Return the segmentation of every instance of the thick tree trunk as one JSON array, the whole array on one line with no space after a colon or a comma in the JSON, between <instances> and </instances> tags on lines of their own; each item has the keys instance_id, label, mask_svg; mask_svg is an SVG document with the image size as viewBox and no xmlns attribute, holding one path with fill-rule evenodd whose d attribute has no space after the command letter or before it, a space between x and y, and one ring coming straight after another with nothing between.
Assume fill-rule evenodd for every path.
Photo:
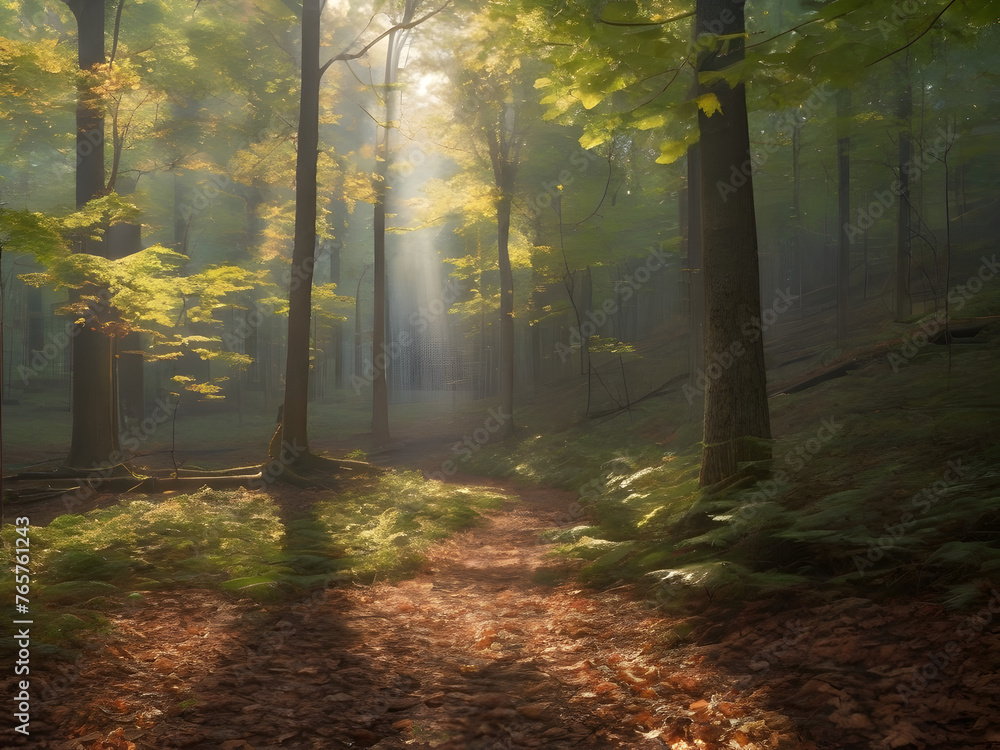
<instances>
[{"instance_id":1,"label":"thick tree trunk","mask_svg":"<svg viewBox=\"0 0 1000 750\"><path fill-rule=\"evenodd\" d=\"M838 139L837 143L838 165L838 224L841 230L838 234L837 317L837 345L842 348L846 346L848 331L848 323L850 296L850 161L850 137L848 133L848 118L850 114L850 89L844 89L839 92L837 104L838 113Z\"/></svg>"},{"instance_id":2,"label":"thick tree trunk","mask_svg":"<svg viewBox=\"0 0 1000 750\"><path fill-rule=\"evenodd\" d=\"M90 470L116 464L121 460L118 431L118 421L113 379L114 341L99 330L94 320L87 320L75 329L72 350L72 418L71 445L67 461L69 467ZM76 203L81 206L104 192L104 117L97 103L91 100L92 93L81 87L76 112ZM83 71L105 62L104 31L104 0L70 0L67 4L75 16L78 28L79 66ZM79 252L104 256L106 251L102 242L83 238L80 243ZM95 313L100 319L107 315L106 305ZM92 294L99 290L86 290Z\"/></svg>"},{"instance_id":3,"label":"thick tree trunk","mask_svg":"<svg viewBox=\"0 0 1000 750\"><path fill-rule=\"evenodd\" d=\"M705 394L704 441L700 485L713 484L737 473L739 461L769 458L770 428L762 338L757 244L745 93L742 83L733 88L724 81L709 85L699 84L699 94L715 93L722 110L710 116L700 111L702 226L706 304L705 353L707 387ZM744 1L697 0L696 27L698 34L730 36L727 47L719 42L699 52L698 72L719 71L743 60Z\"/></svg>"},{"instance_id":4,"label":"thick tree trunk","mask_svg":"<svg viewBox=\"0 0 1000 750\"><path fill-rule=\"evenodd\" d=\"M302 55L301 88L296 164L296 203L294 238L290 280L285 390L282 414L281 442L291 447L293 455L300 456L308 452L307 417L310 359L311 291L315 259L317 203L317 176L319 93L321 74L319 63L321 0L304 0L302 15Z\"/></svg>"}]
</instances>

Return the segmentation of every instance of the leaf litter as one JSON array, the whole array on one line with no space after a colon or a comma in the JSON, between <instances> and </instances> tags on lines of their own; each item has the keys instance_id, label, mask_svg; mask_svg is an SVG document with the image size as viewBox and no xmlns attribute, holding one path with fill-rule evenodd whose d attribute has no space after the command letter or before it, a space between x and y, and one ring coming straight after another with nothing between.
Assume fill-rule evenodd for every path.
<instances>
[{"instance_id":1,"label":"leaf litter","mask_svg":"<svg viewBox=\"0 0 1000 750\"><path fill-rule=\"evenodd\" d=\"M696 616L675 616L650 607L630 586L598 591L580 589L540 534L556 525L576 496L558 490L518 489L519 502L486 514L489 522L438 543L416 577L398 583L340 584L283 605L263 605L208 589L151 592L109 615L110 634L95 639L75 663L47 663L31 676L35 697L30 740L16 735L10 747L70 750L126 750L324 748L483 750L598 748L761 749L988 747L1000 742L994 719L1000 699L1000 639L994 622L935 676L903 698L899 690L962 625L962 618L921 602L878 604L864 599L830 602L758 602L737 612L707 609Z\"/></svg>"}]
</instances>

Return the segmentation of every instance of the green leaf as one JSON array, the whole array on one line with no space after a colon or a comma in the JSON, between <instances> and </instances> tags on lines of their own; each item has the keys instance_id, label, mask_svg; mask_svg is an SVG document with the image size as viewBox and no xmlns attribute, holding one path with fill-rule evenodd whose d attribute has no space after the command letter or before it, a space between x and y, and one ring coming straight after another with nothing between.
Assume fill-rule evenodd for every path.
<instances>
[{"instance_id":1,"label":"green leaf","mask_svg":"<svg viewBox=\"0 0 1000 750\"><path fill-rule=\"evenodd\" d=\"M638 13L638 3L632 0L620 0L617 2L610 3L603 8L601 14L602 20L613 23L621 23L635 20Z\"/></svg>"}]
</instances>

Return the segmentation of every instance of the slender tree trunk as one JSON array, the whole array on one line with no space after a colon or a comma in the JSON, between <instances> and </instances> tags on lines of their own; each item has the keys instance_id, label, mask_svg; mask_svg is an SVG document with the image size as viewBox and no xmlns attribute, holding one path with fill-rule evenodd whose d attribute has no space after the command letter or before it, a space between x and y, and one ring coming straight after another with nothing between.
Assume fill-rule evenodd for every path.
<instances>
[{"instance_id":1,"label":"slender tree trunk","mask_svg":"<svg viewBox=\"0 0 1000 750\"><path fill-rule=\"evenodd\" d=\"M389 349L386 345L388 298L386 294L386 203L388 195L389 162L391 157L390 136L398 118L399 100L395 88L398 76L400 52L407 33L394 31L388 36L384 80L384 89L386 101L386 120L381 144L377 154L377 170L376 193L374 205L374 268L373 381L373 415L372 419L373 441L376 446L387 444L391 439L389 430L387 370L389 365ZM405 25L413 20L419 0L406 0L400 22Z\"/></svg>"},{"instance_id":2,"label":"slender tree trunk","mask_svg":"<svg viewBox=\"0 0 1000 750\"><path fill-rule=\"evenodd\" d=\"M739 461L769 458L770 429L762 339L758 257L745 92L742 83L731 89L724 80L710 85L699 84L700 94L715 93L722 109L710 117L700 110L702 225L706 303L705 354L707 387L705 394L704 441L700 485L710 485L736 474ZM696 10L696 33L730 37L726 47L720 41L699 53L698 72L719 71L744 60L744 1L698 0ZM721 18L725 28L717 29ZM746 180L735 180L736 173Z\"/></svg>"},{"instance_id":3,"label":"slender tree trunk","mask_svg":"<svg viewBox=\"0 0 1000 750\"><path fill-rule=\"evenodd\" d=\"M896 271L896 293L895 316L900 323L910 317L912 310L910 291L910 202L909 167L912 151L911 137L908 130L899 132L898 146L899 192L897 226Z\"/></svg>"},{"instance_id":4,"label":"slender tree trunk","mask_svg":"<svg viewBox=\"0 0 1000 750\"><path fill-rule=\"evenodd\" d=\"M386 445L389 441L387 369L389 365L386 341L386 206L389 172L388 167L390 134L394 123L395 111L394 107L395 93L393 89L396 80L394 58L397 36L394 32L388 38L384 80L384 94L386 98L386 121L382 131L382 138L377 151L377 176L375 193L373 227L374 225L374 316L372 349L373 365L373 408L372 419L373 441L376 446Z\"/></svg>"},{"instance_id":5,"label":"slender tree trunk","mask_svg":"<svg viewBox=\"0 0 1000 750\"><path fill-rule=\"evenodd\" d=\"M290 281L285 389L282 413L281 442L290 448L290 454L297 456L308 452L307 420L310 359L311 291L315 259L317 203L317 175L319 96L321 73L319 64L321 0L304 0L302 15L302 43L301 88L296 161L296 200L294 238Z\"/></svg>"},{"instance_id":6,"label":"slender tree trunk","mask_svg":"<svg viewBox=\"0 0 1000 750\"><path fill-rule=\"evenodd\" d=\"M500 412L506 416L497 435L503 439L513 434L514 382L514 290L512 270L509 251L509 239L512 201L514 184L514 166L507 162L497 183L501 193L497 205L498 247L498 260L500 276L500 319L499 323L500 345Z\"/></svg>"},{"instance_id":7,"label":"slender tree trunk","mask_svg":"<svg viewBox=\"0 0 1000 750\"><path fill-rule=\"evenodd\" d=\"M125 334L120 339L115 341L117 352L115 372L117 385L117 406L120 411L120 428L133 428L141 423L145 417L144 402L144 358L142 352L142 335L134 331ZM140 224L120 223L109 227L105 237L108 258L117 259L140 252L142 248L142 228ZM134 185L127 189L131 193L134 189Z\"/></svg>"},{"instance_id":8,"label":"slender tree trunk","mask_svg":"<svg viewBox=\"0 0 1000 750\"><path fill-rule=\"evenodd\" d=\"M850 137L848 133L848 118L850 114L850 89L844 89L839 92L837 103L838 115L838 139L837 143L838 165L838 222L840 229L838 236L837 311L837 345L842 348L846 346L848 331L850 284L850 250L851 246L849 230L850 224Z\"/></svg>"},{"instance_id":9,"label":"slender tree trunk","mask_svg":"<svg viewBox=\"0 0 1000 750\"><path fill-rule=\"evenodd\" d=\"M689 290L690 307L689 312L689 384L697 390L698 371L704 369L705 341L704 337L705 297L701 225L701 164L700 145L694 144L688 148L687 163L687 197L684 216L686 223L686 247L690 289Z\"/></svg>"},{"instance_id":10,"label":"slender tree trunk","mask_svg":"<svg viewBox=\"0 0 1000 750\"><path fill-rule=\"evenodd\" d=\"M793 211L793 253L795 261L795 282L799 303L799 311L800 317L804 315L805 299L803 292L803 278L802 255L804 238L803 221L801 206L801 161L800 156L802 145L802 137L803 121L796 113L792 133Z\"/></svg>"},{"instance_id":11,"label":"slender tree trunk","mask_svg":"<svg viewBox=\"0 0 1000 750\"><path fill-rule=\"evenodd\" d=\"M121 459L114 381L114 341L100 330L92 319L77 326L72 347L72 419L71 444L67 464L71 467L90 470L118 463ZM92 93L81 87L76 112L76 203L81 206L104 192L104 118L99 105L91 100ZM105 63L104 25L105 13L104 0L70 0L67 4L75 16L78 28L79 66L81 70L90 70L93 66ZM107 253L102 242L86 238L80 242L79 252L103 256ZM98 318L106 317L108 311L105 305L95 312Z\"/></svg>"},{"instance_id":12,"label":"slender tree trunk","mask_svg":"<svg viewBox=\"0 0 1000 750\"><path fill-rule=\"evenodd\" d=\"M911 234L910 219L911 213L909 173L912 150L910 127L910 120L912 113L912 92L909 81L908 65L904 70L904 87L900 98L899 113L901 128L898 139L898 160L899 180L896 263L896 299L895 312L896 320L902 322L910 316L912 311L910 292L910 256Z\"/></svg>"}]
</instances>

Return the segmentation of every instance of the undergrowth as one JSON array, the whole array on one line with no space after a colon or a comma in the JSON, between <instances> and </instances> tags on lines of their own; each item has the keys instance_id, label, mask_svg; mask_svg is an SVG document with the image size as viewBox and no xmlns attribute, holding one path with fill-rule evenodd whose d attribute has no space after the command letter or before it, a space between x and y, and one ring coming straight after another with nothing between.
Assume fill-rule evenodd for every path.
<instances>
[{"instance_id":1,"label":"undergrowth","mask_svg":"<svg viewBox=\"0 0 1000 750\"><path fill-rule=\"evenodd\" d=\"M598 586L623 581L645 581L651 596L661 607L697 599L741 600L800 586L837 595L910 595L930 592L947 606L961 608L983 602L1000 573L1000 436L996 382L999 331L996 326L972 344L954 345L949 368L947 347L932 344L890 350L903 358L885 355L844 376L797 393L772 398L772 460L744 465L738 477L726 487L697 487L701 447L690 424L684 425L685 404L679 396L661 399L601 425L590 424L558 435L538 435L521 441L515 449L487 447L473 459L479 471L578 491L581 508L573 521L549 532L559 554L587 560L582 579Z\"/></svg>"},{"instance_id":2,"label":"undergrowth","mask_svg":"<svg viewBox=\"0 0 1000 750\"><path fill-rule=\"evenodd\" d=\"M493 491L424 481L418 472L391 472L341 493L325 493L314 506L312 516L283 523L277 502L265 492L202 490L193 494L163 497L121 496L116 504L80 515L63 515L46 526L30 528L30 612L34 622L33 643L41 653L77 648L83 632L106 627L106 613L153 590L208 587L264 602L279 601L302 590L352 579L398 578L414 572L422 562L421 553L435 540L479 522L481 510L496 507L507 498ZM13 618L16 528L8 523L2 530L4 566L0 592Z\"/></svg>"}]
</instances>

